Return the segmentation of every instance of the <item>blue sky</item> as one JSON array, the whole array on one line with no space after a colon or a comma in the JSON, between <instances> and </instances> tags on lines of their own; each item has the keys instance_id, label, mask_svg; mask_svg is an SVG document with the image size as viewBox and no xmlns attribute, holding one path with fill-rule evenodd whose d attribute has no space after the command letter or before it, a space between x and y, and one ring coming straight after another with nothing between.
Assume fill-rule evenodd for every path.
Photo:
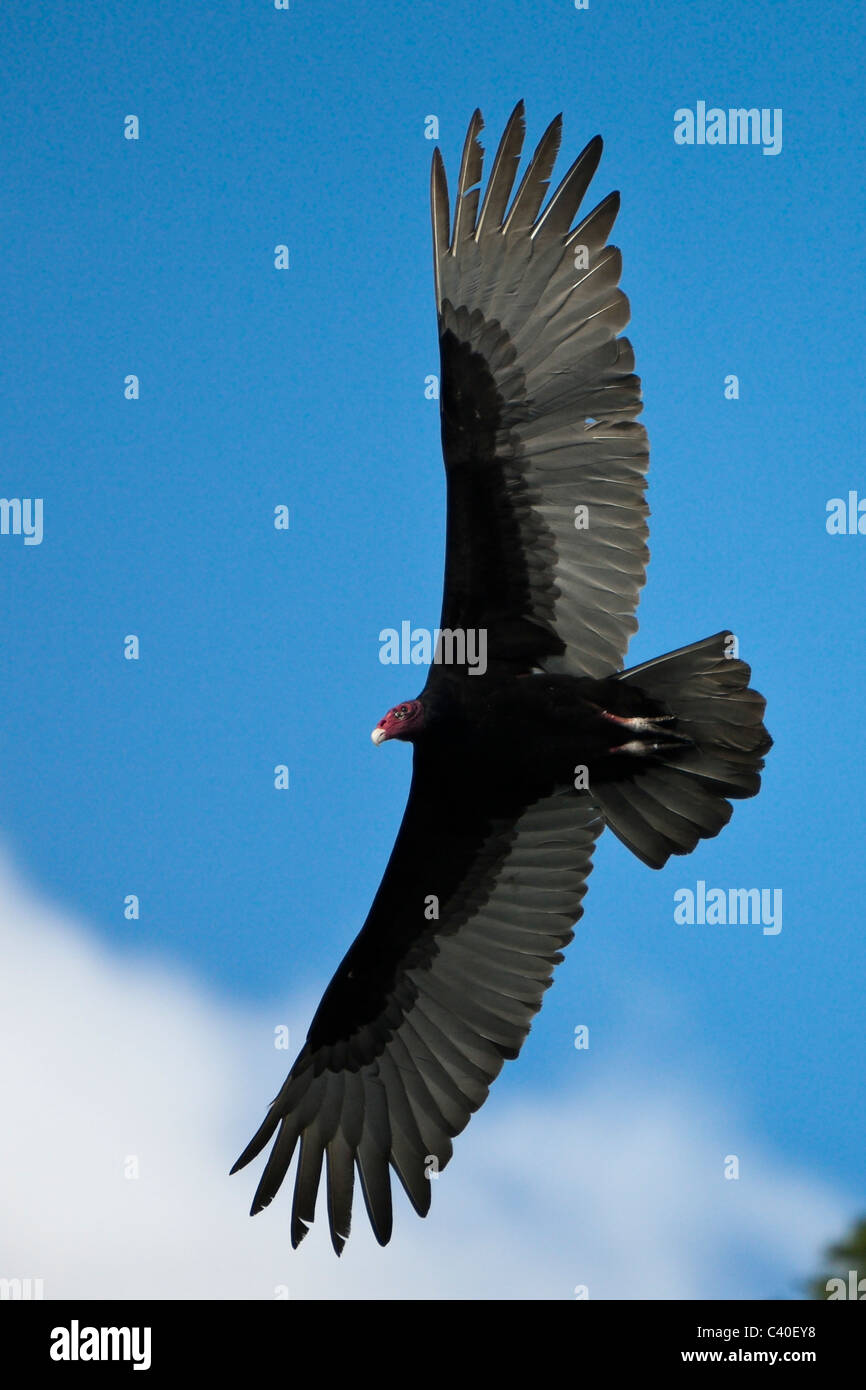
<instances>
[{"instance_id":1,"label":"blue sky","mask_svg":"<svg viewBox=\"0 0 866 1390\"><path fill-rule=\"evenodd\" d=\"M3 700L0 835L17 867L117 960L190 978L227 1003L289 1024L300 1047L314 1002L367 913L401 817L411 764L406 748L374 749L368 732L390 705L417 692L425 673L378 662L380 629L438 622L444 543L444 490L436 405L424 398L424 376L438 369L428 207L431 113L452 180L472 108L482 107L489 151L518 97L526 100L530 149L556 111L565 117L559 174L596 131L606 144L587 207L619 187L623 206L615 229L650 440L651 562L630 664L731 626L767 700L773 747L760 797L739 805L722 836L653 874L608 835L598 848L583 920L518 1064L507 1067L472 1130L499 1123L509 1104L563 1095L579 1124L582 1087L641 1074L719 1098L711 1139L720 1159L762 1145L856 1204L862 1202L863 756L863 606L866 536L827 536L826 501L866 487L861 416L863 134L857 100L864 19L807 5L710 7L591 3L378 6L173 3L22 7L3 16L5 389L0 407L4 496L44 498L43 544L1 535ZM709 885L782 889L783 929L675 925L673 893L702 879ZM783 109L783 148L678 146L673 112L697 104ZM245 1081L246 1110L226 1142L227 1169L280 1081L266 1032ZM732 1285L775 1294L784 1275L744 1249ZM125 634L140 636L141 660L123 660ZM125 894L141 896L141 920L124 920ZM575 1025L590 1026L590 1051L573 1050ZM273 530L273 508L290 507L290 531ZM275 764L289 765L290 790L273 789ZM140 400L123 399L127 373L141 377ZM274 270L276 244L290 246L291 269ZM122 138L127 114L140 117L140 140ZM739 376L740 400L723 398L727 374ZM248 1203L246 1176L232 1179L237 1204Z\"/></svg>"}]
</instances>

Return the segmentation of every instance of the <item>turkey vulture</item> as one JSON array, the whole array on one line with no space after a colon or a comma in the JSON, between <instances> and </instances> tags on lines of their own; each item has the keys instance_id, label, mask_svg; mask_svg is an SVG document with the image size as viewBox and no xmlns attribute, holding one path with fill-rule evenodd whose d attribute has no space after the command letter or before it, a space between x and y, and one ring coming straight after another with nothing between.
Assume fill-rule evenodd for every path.
<instances>
[{"instance_id":1,"label":"turkey vulture","mask_svg":"<svg viewBox=\"0 0 866 1390\"><path fill-rule=\"evenodd\" d=\"M628 301L618 286L621 256L607 241L620 203L615 192L572 226L602 152L599 136L586 146L542 209L561 134L560 116L545 131L509 205L526 129L521 102L506 125L482 199L482 117L474 112L463 149L452 221L443 161L434 150L431 187L435 284L441 358L441 432L447 480L447 544L439 645L422 693L390 709L373 731L374 743L398 739L413 744L413 773L406 810L388 865L364 926L327 988L298 1059L257 1133L231 1171L244 1167L277 1135L253 1200L253 1215L271 1202L299 1148L290 1234L296 1248L312 1222L324 1158L331 1242L339 1255L349 1233L356 1167L374 1235L384 1246L392 1231L391 1167L421 1217L430 1209L432 1182L506 1059L516 1058L580 914L595 841L605 825L653 869L719 832L733 814L728 799L754 796L770 739L762 723L765 705L726 631L625 671L622 667L648 558L645 490L648 450L632 347L620 334L629 319ZM468 633L486 635L486 665L469 662Z\"/></svg>"}]
</instances>

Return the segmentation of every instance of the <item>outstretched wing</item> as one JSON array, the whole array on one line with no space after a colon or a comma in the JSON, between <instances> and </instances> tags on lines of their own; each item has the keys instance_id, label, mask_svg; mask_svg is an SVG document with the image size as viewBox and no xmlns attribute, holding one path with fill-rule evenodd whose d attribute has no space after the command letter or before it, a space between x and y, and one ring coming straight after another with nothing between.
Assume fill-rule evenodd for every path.
<instances>
[{"instance_id":1,"label":"outstretched wing","mask_svg":"<svg viewBox=\"0 0 866 1390\"><path fill-rule=\"evenodd\" d=\"M546 131L507 210L526 129L521 101L506 126L479 209L483 153L478 137L484 123L476 110L467 132L451 224L444 166L438 150L434 151L431 186L435 275L441 354L440 400L448 495L447 542L442 629L487 629L488 663L493 670L542 669L601 677L622 668L648 556L644 491L648 457L647 433L635 420L643 405L631 345L618 335L629 319L628 301L618 287L621 253L605 244L620 204L613 192L572 229L572 223L601 156L601 138L587 144L541 211L560 140L560 117Z\"/></svg>"},{"instance_id":2,"label":"outstretched wing","mask_svg":"<svg viewBox=\"0 0 866 1390\"><path fill-rule=\"evenodd\" d=\"M389 1166L395 1170L417 1213L425 1216L431 1201L430 1170L442 1170L452 1154L451 1142L484 1100L505 1059L516 1057L579 915L594 842L603 825L598 810L585 793L558 792L529 805L503 805L501 789L488 791L447 759L417 747L409 801L388 867L366 922L327 989L300 1054L259 1131L231 1171L246 1165L277 1135L251 1207L254 1214L272 1201L299 1146L291 1231L293 1247L302 1240L313 1217L324 1158L332 1245L339 1255L350 1230L355 1168L375 1235L383 1246L391 1235L392 1216Z\"/></svg>"}]
</instances>

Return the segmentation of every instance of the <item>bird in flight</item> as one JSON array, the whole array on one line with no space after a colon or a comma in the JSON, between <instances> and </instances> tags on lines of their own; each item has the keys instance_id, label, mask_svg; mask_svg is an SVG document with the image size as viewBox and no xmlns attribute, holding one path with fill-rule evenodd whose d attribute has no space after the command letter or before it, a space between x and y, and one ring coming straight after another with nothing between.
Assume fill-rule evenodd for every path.
<instances>
[{"instance_id":1,"label":"bird in flight","mask_svg":"<svg viewBox=\"0 0 866 1390\"><path fill-rule=\"evenodd\" d=\"M573 225L602 153L599 136L588 144L544 203L561 136L560 116L545 131L512 198L525 132L523 102L509 118L481 197L483 120L476 110L466 135L452 212L439 148L433 154L431 185L435 287L441 359L440 410L448 498L444 593L437 650L422 692L389 710L373 731L373 740L411 742L414 768L403 822L368 917L325 992L299 1056L259 1130L231 1170L242 1168L275 1139L252 1204L253 1215L273 1200L298 1149L291 1232L295 1248L313 1221L324 1161L331 1241L339 1255L350 1230L355 1170L375 1237L384 1246L392 1234L391 1168L420 1216L430 1209L432 1181L506 1060L516 1058L580 915L595 842L605 825L653 869L719 832L733 814L729 799L755 795L770 739L762 723L765 700L749 687L750 668L737 658L733 634L723 632L627 670L622 668L648 559L645 490L648 447L632 347L620 334L629 319L629 303L619 287L621 253L607 242L620 202L613 192ZM467 634L485 642L486 664L470 663Z\"/></svg>"}]
</instances>

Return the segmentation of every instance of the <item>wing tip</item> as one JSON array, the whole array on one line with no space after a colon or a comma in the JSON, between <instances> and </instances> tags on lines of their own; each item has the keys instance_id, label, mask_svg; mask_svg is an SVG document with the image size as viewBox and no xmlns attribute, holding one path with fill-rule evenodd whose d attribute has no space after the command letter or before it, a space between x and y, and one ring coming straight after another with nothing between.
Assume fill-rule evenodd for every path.
<instances>
[{"instance_id":1,"label":"wing tip","mask_svg":"<svg viewBox=\"0 0 866 1390\"><path fill-rule=\"evenodd\" d=\"M310 1228L309 1225L293 1213L290 1233L290 1237L292 1249L297 1249L308 1233Z\"/></svg>"},{"instance_id":2,"label":"wing tip","mask_svg":"<svg viewBox=\"0 0 866 1390\"><path fill-rule=\"evenodd\" d=\"M263 1122L241 1154L230 1169L229 1176L231 1176L246 1166L261 1152L275 1132L280 1121L280 1115L274 1112L273 1103Z\"/></svg>"}]
</instances>

